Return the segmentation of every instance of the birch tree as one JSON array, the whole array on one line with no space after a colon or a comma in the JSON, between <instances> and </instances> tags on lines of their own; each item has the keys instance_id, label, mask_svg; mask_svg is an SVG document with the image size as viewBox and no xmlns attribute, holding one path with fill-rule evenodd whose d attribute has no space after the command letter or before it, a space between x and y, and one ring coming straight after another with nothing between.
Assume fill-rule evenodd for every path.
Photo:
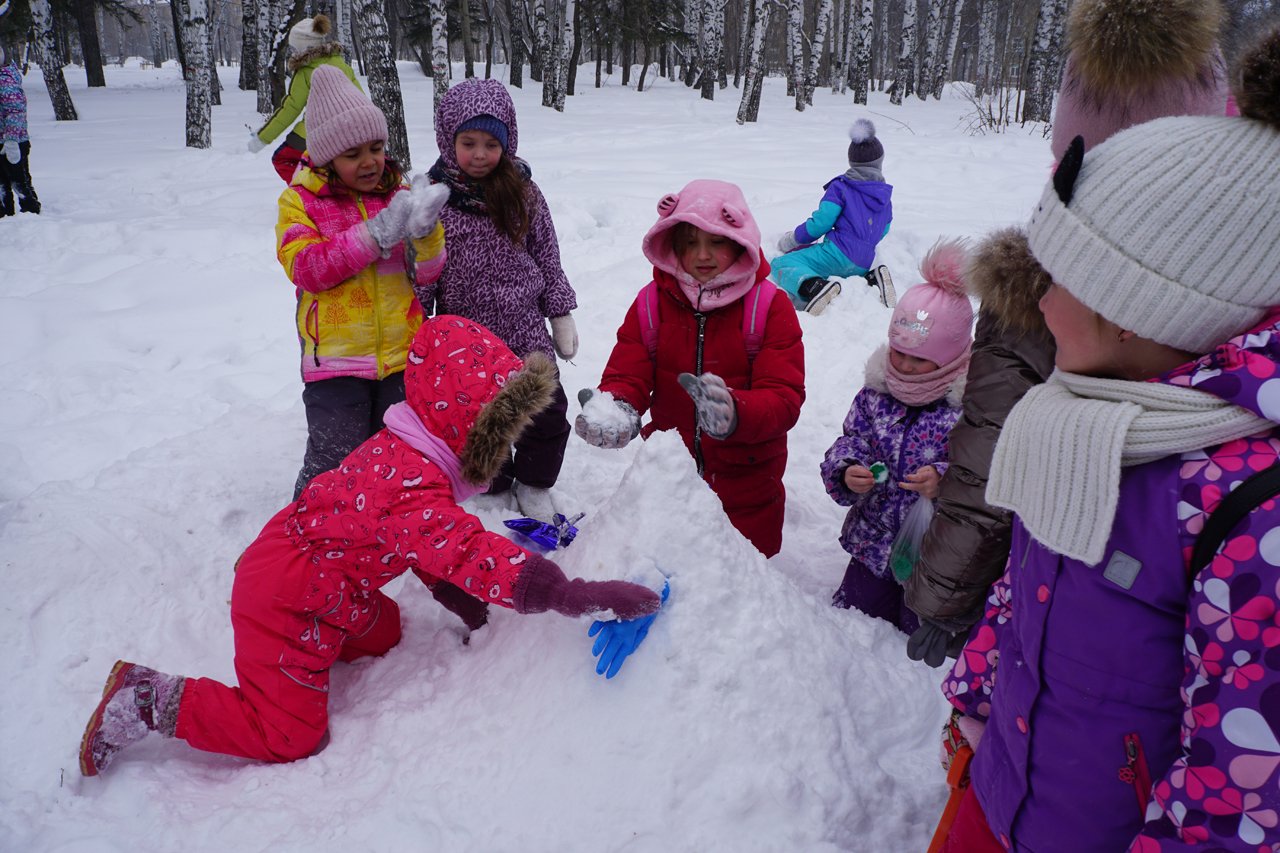
<instances>
[{"instance_id":1,"label":"birch tree","mask_svg":"<svg viewBox=\"0 0 1280 853\"><path fill-rule=\"evenodd\" d=\"M940 99L944 87L950 74L950 64L956 52L966 0L953 0L950 16L950 34L943 53L934 64L933 78L931 85L932 94L935 100Z\"/></svg>"},{"instance_id":2,"label":"birch tree","mask_svg":"<svg viewBox=\"0 0 1280 853\"><path fill-rule=\"evenodd\" d=\"M928 10L926 24L923 60L920 69L916 94L920 100L924 100L931 94L933 77L936 72L936 64L941 61L940 53L942 37L943 16L945 0L928 0Z\"/></svg>"},{"instance_id":3,"label":"birch tree","mask_svg":"<svg viewBox=\"0 0 1280 853\"><path fill-rule=\"evenodd\" d=\"M994 87L998 76L996 68L996 36L998 7L997 0L978 0L979 4L978 60L975 78L975 96L980 97Z\"/></svg>"},{"instance_id":4,"label":"birch tree","mask_svg":"<svg viewBox=\"0 0 1280 853\"><path fill-rule=\"evenodd\" d=\"M186 90L186 147L205 149L211 147L211 119L212 97L210 72L212 63L209 48L207 0L181 0L182 26L186 63L184 70Z\"/></svg>"},{"instance_id":5,"label":"birch tree","mask_svg":"<svg viewBox=\"0 0 1280 853\"><path fill-rule=\"evenodd\" d=\"M1022 121L1049 121L1057 80L1052 76L1055 65L1054 46L1061 41L1060 31L1063 23L1057 17L1057 0L1040 0L1039 9L1035 31L1030 49L1027 78L1025 85L1026 95L1023 106Z\"/></svg>"},{"instance_id":6,"label":"birch tree","mask_svg":"<svg viewBox=\"0 0 1280 853\"><path fill-rule=\"evenodd\" d=\"M860 13L858 20L858 30L857 47L851 73L851 86L854 92L855 103L864 105L868 103L871 73L871 61L874 33L874 0L861 0Z\"/></svg>"},{"instance_id":7,"label":"birch tree","mask_svg":"<svg viewBox=\"0 0 1280 853\"><path fill-rule=\"evenodd\" d=\"M400 164L407 174L411 165L400 82L393 57L383 3L379 0L356 0L353 10L362 39L369 94L373 102L384 113L388 128L387 150Z\"/></svg>"},{"instance_id":8,"label":"birch tree","mask_svg":"<svg viewBox=\"0 0 1280 853\"><path fill-rule=\"evenodd\" d=\"M431 31L431 61L433 88L433 108L438 108L449 88L450 69L448 40L447 17L444 0L428 0L428 9Z\"/></svg>"},{"instance_id":9,"label":"birch tree","mask_svg":"<svg viewBox=\"0 0 1280 853\"><path fill-rule=\"evenodd\" d=\"M157 68L161 67L165 59L165 31L158 10L158 0L152 0L147 6L149 42L153 65ZM256 47L256 37L253 42Z\"/></svg>"},{"instance_id":10,"label":"birch tree","mask_svg":"<svg viewBox=\"0 0 1280 853\"><path fill-rule=\"evenodd\" d=\"M545 82L546 66L552 61L550 55L550 29L546 4L546 0L533 0L533 12L534 60L531 66L531 79Z\"/></svg>"},{"instance_id":11,"label":"birch tree","mask_svg":"<svg viewBox=\"0 0 1280 853\"><path fill-rule=\"evenodd\" d=\"M565 0L564 21L556 53L556 72L551 106L558 112L563 112L570 75L569 64L575 38L575 24L576 0Z\"/></svg>"},{"instance_id":12,"label":"birch tree","mask_svg":"<svg viewBox=\"0 0 1280 853\"><path fill-rule=\"evenodd\" d=\"M825 49L833 7L833 0L819 0L815 15L815 26L813 39L811 44L808 68L804 77L804 101L806 105L812 105L820 65Z\"/></svg>"},{"instance_id":13,"label":"birch tree","mask_svg":"<svg viewBox=\"0 0 1280 853\"><path fill-rule=\"evenodd\" d=\"M335 39L344 46L349 58L354 42L351 7L351 0L332 0L331 20Z\"/></svg>"},{"instance_id":14,"label":"birch tree","mask_svg":"<svg viewBox=\"0 0 1280 853\"><path fill-rule=\"evenodd\" d=\"M702 53L702 17L706 9L704 0L684 0L684 32L687 52L683 64L684 85L693 87L704 64Z\"/></svg>"},{"instance_id":15,"label":"birch tree","mask_svg":"<svg viewBox=\"0 0 1280 853\"><path fill-rule=\"evenodd\" d=\"M506 0L506 10L509 24L508 31L508 43L509 79L510 85L516 88L522 88L523 76L523 67L525 60L525 46L523 20L522 16L518 12L517 4L523 5L522 0Z\"/></svg>"},{"instance_id":16,"label":"birch tree","mask_svg":"<svg viewBox=\"0 0 1280 853\"><path fill-rule=\"evenodd\" d=\"M901 105L903 98L910 95L914 84L916 68L916 5L914 0L906 0L904 5L898 56L890 101L895 105Z\"/></svg>"},{"instance_id":17,"label":"birch tree","mask_svg":"<svg viewBox=\"0 0 1280 853\"><path fill-rule=\"evenodd\" d=\"M764 59L764 42L768 27L771 5L771 0L754 0L751 25L747 69L742 91L742 97L737 116L737 124L757 121L763 79L765 74Z\"/></svg>"},{"instance_id":18,"label":"birch tree","mask_svg":"<svg viewBox=\"0 0 1280 853\"><path fill-rule=\"evenodd\" d=\"M707 0L703 6L702 25L703 63L701 81L701 98L707 100L713 100L724 46L725 12L725 0Z\"/></svg>"},{"instance_id":19,"label":"birch tree","mask_svg":"<svg viewBox=\"0 0 1280 853\"><path fill-rule=\"evenodd\" d=\"M258 84L258 37L257 24L259 0L241 0L241 16L242 24L240 66L238 86L241 90L255 90ZM152 0L149 6L152 16L152 28L155 26L155 7L157 0Z\"/></svg>"},{"instance_id":20,"label":"birch tree","mask_svg":"<svg viewBox=\"0 0 1280 853\"><path fill-rule=\"evenodd\" d=\"M286 43L288 28L287 10L284 0L258 0L258 50L257 111L265 116L271 113L278 98L283 95L283 80L279 80L279 91L276 91L278 75L274 71Z\"/></svg>"},{"instance_id":21,"label":"birch tree","mask_svg":"<svg viewBox=\"0 0 1280 853\"><path fill-rule=\"evenodd\" d=\"M61 58L49 0L31 0L30 5L35 51L52 104L56 121L77 120L78 116L63 74Z\"/></svg>"},{"instance_id":22,"label":"birch tree","mask_svg":"<svg viewBox=\"0 0 1280 853\"><path fill-rule=\"evenodd\" d=\"M804 0L787 0L787 26L788 72L797 111L803 111L806 105L803 92L804 61L803 44L804 37L803 26Z\"/></svg>"}]
</instances>

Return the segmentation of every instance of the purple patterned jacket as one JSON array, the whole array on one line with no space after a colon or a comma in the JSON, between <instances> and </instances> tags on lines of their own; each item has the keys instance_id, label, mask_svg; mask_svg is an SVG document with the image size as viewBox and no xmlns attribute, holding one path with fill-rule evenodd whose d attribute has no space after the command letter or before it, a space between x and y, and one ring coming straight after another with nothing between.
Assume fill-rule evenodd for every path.
<instances>
[{"instance_id":1,"label":"purple patterned jacket","mask_svg":"<svg viewBox=\"0 0 1280 853\"><path fill-rule=\"evenodd\" d=\"M942 690L963 713L989 721L971 768L972 784L994 834L1011 850L1125 850L1147 853L1189 850L1280 851L1280 501L1266 501L1235 530L1209 565L1191 578L1187 560L1207 517L1234 485L1280 460L1280 426L1251 437L1124 470L1115 525L1102 562L1092 567L1047 551L1016 522L1009 568L992 592L985 620L977 624ZM1258 327L1158 380L1202 390L1280 422L1280 316L1278 310Z\"/></svg>"},{"instance_id":2,"label":"purple patterned jacket","mask_svg":"<svg viewBox=\"0 0 1280 853\"><path fill-rule=\"evenodd\" d=\"M436 313L460 315L484 325L500 337L521 358L533 351L543 352L554 361L556 357L545 319L566 315L577 307L575 293L562 269L556 233L546 201L536 183L528 181L530 229L523 244L515 244L500 232L487 215L469 213L447 204L440 216L445 228L448 259L438 285ZM469 119L486 113L499 119L508 127L508 147L505 156L515 157L519 141L514 105L501 82L490 80L463 89L453 88L442 101L435 131L441 159L451 168L457 168L454 146L455 129Z\"/></svg>"},{"instance_id":3,"label":"purple patterned jacket","mask_svg":"<svg viewBox=\"0 0 1280 853\"><path fill-rule=\"evenodd\" d=\"M19 143L28 140L27 101L24 91L21 70L15 62L0 65L0 141Z\"/></svg>"},{"instance_id":4,"label":"purple patterned jacket","mask_svg":"<svg viewBox=\"0 0 1280 853\"><path fill-rule=\"evenodd\" d=\"M827 451L819 469L827 491L837 504L851 507L843 525L840 542L843 548L879 577L888 577L888 559L894 538L907 512L917 499L918 493L902 489L896 484L921 467L932 464L942 475L947 469L947 437L959 417L964 380L962 375L944 397L926 406L912 407L897 400L886 390L884 375L888 349L886 344L870 356L865 371L865 385L857 394L843 424L843 433ZM889 469L889 480L860 495L848 490L843 481L845 471L854 464L869 467L873 462L885 462Z\"/></svg>"}]
</instances>

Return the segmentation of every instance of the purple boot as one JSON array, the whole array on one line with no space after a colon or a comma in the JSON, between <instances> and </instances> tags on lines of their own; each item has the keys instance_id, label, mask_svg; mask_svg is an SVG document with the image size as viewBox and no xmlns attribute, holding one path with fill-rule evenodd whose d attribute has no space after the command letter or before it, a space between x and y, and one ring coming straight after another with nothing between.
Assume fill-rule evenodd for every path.
<instances>
[{"instance_id":1,"label":"purple boot","mask_svg":"<svg viewBox=\"0 0 1280 853\"><path fill-rule=\"evenodd\" d=\"M154 730L168 737L174 736L179 705L185 683L184 678L163 673L125 661L117 661L104 686L102 698L86 726L80 749L80 765L83 776L97 776L113 759L118 752Z\"/></svg>"}]
</instances>

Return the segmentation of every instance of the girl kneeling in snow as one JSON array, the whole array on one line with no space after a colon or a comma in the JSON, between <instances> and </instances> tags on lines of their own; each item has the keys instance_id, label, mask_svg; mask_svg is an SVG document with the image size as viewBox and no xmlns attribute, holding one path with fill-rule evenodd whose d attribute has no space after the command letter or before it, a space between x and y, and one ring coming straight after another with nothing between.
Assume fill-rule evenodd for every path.
<instances>
[{"instance_id":1,"label":"girl kneeling in snow","mask_svg":"<svg viewBox=\"0 0 1280 853\"><path fill-rule=\"evenodd\" d=\"M919 498L934 499L947 464L947 437L960 415L960 405L970 354L973 313L962 278L967 251L960 242L936 244L921 262L924 283L910 288L896 305L889 327L889 341L870 356L865 372L866 384L857 394L843 424L843 433L827 451L820 470L828 493L839 505L850 506L841 534L841 544L852 556L841 584L832 598L834 606L854 607L910 633L918 627L918 620L904 604L904 591L889 568L889 553L905 516ZM885 478L878 482L870 467L877 462L885 466Z\"/></svg>"},{"instance_id":2,"label":"girl kneeling in snow","mask_svg":"<svg viewBox=\"0 0 1280 853\"><path fill-rule=\"evenodd\" d=\"M523 363L487 328L455 316L441 316L421 326L408 353L407 401L389 409L386 426L333 469L315 478L304 499L285 507L270 522L238 562L230 603L239 687L164 674L132 663L117 661L84 734L79 757L83 774L98 775L119 751L153 731L184 739L197 749L281 763L312 755L326 733L329 670L336 661L383 655L399 642L400 608L379 589L408 569L430 583L448 583L478 599L530 614L553 610L571 617L610 609L624 620L656 611L657 593L629 582L569 580L554 563L488 530L458 504L483 489L506 461L511 442L552 397L556 373L546 356L533 352Z\"/></svg>"}]
</instances>

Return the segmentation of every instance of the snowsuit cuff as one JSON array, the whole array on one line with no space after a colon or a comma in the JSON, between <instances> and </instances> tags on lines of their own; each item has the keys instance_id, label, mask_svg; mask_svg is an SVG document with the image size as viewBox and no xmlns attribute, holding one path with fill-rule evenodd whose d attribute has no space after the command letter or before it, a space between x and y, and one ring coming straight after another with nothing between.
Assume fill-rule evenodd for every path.
<instances>
[{"instance_id":1,"label":"snowsuit cuff","mask_svg":"<svg viewBox=\"0 0 1280 853\"><path fill-rule=\"evenodd\" d=\"M568 581L565 575L558 565L537 554L531 553L528 561L513 585L513 603L515 611L522 614L541 613L551 609L552 603L562 592Z\"/></svg>"}]
</instances>

